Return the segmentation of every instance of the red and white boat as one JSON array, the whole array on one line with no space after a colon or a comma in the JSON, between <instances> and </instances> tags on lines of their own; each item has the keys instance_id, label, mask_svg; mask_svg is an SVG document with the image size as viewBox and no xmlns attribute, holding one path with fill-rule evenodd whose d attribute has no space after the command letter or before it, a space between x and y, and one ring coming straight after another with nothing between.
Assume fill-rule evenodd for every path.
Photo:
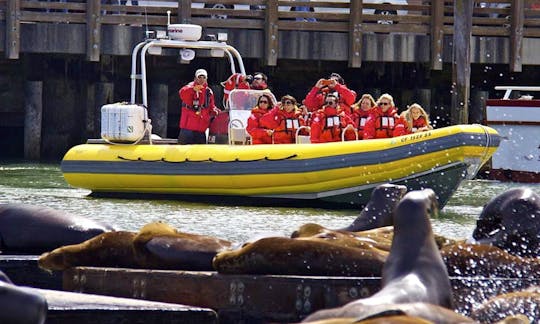
<instances>
[{"instance_id":1,"label":"red and white boat","mask_svg":"<svg viewBox=\"0 0 540 324\"><path fill-rule=\"evenodd\" d=\"M540 87L528 86L497 86L494 90L505 90L503 99L487 99L485 108L486 124L496 130L502 138L499 148L492 156L491 167L487 177L491 179L506 181L534 183L540 183L540 99L534 99L534 94L540 97Z\"/></svg>"}]
</instances>

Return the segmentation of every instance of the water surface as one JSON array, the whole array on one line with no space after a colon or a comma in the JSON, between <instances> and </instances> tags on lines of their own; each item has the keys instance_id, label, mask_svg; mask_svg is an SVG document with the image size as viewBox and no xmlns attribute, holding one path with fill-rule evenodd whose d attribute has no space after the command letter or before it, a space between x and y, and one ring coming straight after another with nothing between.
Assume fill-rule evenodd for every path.
<instances>
[{"instance_id":1,"label":"water surface","mask_svg":"<svg viewBox=\"0 0 540 324\"><path fill-rule=\"evenodd\" d=\"M90 191L72 188L64 181L58 164L16 163L0 162L0 203L23 203L46 206L66 211L96 220L108 222L115 225L120 229L135 231L147 223L153 221L164 221L182 231L214 236L237 242L241 242L256 236L271 233L278 235L288 235L300 225L310 222L317 223L330 228L339 228L350 224L359 214L359 210L330 210L315 208L254 207L221 205L171 200L117 199L88 197ZM470 235L483 205L493 197L512 187L526 186L540 194L540 184L501 183L496 181L472 180L464 181L437 218L432 221L435 233L451 238L464 238Z\"/></svg>"}]
</instances>

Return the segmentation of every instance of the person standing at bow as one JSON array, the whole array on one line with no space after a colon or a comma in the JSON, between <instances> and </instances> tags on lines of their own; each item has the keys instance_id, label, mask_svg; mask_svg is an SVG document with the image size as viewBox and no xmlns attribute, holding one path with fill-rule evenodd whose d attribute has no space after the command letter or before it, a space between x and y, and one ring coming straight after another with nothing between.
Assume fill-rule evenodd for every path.
<instances>
[{"instance_id":1,"label":"person standing at bow","mask_svg":"<svg viewBox=\"0 0 540 324\"><path fill-rule=\"evenodd\" d=\"M178 140L178 144L206 144L206 131L210 125L211 117L215 116L219 113L219 109L215 106L214 99L214 95L207 83L207 71L203 69L198 69L195 74L194 81L190 82L179 90L179 95L182 102L181 113L179 124L180 130Z\"/></svg>"}]
</instances>

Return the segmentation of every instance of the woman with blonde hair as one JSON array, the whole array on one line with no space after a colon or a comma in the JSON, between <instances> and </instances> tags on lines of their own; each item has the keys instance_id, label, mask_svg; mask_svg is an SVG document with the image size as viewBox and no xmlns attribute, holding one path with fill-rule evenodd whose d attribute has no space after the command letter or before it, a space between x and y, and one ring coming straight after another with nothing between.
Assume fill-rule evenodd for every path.
<instances>
[{"instance_id":1,"label":"woman with blonde hair","mask_svg":"<svg viewBox=\"0 0 540 324\"><path fill-rule=\"evenodd\" d=\"M390 94L386 93L381 95L377 101L377 107L371 110L371 112L366 122L363 133L363 139L390 138L394 136L394 129L399 119L393 98Z\"/></svg>"},{"instance_id":2,"label":"woman with blonde hair","mask_svg":"<svg viewBox=\"0 0 540 324\"><path fill-rule=\"evenodd\" d=\"M425 131L433 129L433 128L430 124L429 117L425 110L419 105L419 104L415 103L409 106L407 110L402 113L407 123L407 128L409 133L413 133Z\"/></svg>"}]
</instances>

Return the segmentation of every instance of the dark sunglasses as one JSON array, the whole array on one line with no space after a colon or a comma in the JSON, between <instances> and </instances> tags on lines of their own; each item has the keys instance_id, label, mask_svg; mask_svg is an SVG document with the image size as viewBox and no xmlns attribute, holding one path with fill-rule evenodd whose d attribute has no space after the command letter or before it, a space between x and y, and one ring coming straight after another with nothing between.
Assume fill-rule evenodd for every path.
<instances>
[{"instance_id":1,"label":"dark sunglasses","mask_svg":"<svg viewBox=\"0 0 540 324\"><path fill-rule=\"evenodd\" d=\"M325 104L327 105L331 105L336 104L336 101L326 101Z\"/></svg>"},{"instance_id":2,"label":"dark sunglasses","mask_svg":"<svg viewBox=\"0 0 540 324\"><path fill-rule=\"evenodd\" d=\"M200 75L196 78L202 79L206 79L207 77L203 75Z\"/></svg>"},{"instance_id":3,"label":"dark sunglasses","mask_svg":"<svg viewBox=\"0 0 540 324\"><path fill-rule=\"evenodd\" d=\"M266 103L264 104L268 104L268 101L266 100L263 100L259 101L259 104Z\"/></svg>"},{"instance_id":4,"label":"dark sunglasses","mask_svg":"<svg viewBox=\"0 0 540 324\"><path fill-rule=\"evenodd\" d=\"M382 102L378 104L380 105L378 106L385 106L390 105L390 103Z\"/></svg>"},{"instance_id":5,"label":"dark sunglasses","mask_svg":"<svg viewBox=\"0 0 540 324\"><path fill-rule=\"evenodd\" d=\"M252 79L256 80L263 80L263 77L259 76L257 76Z\"/></svg>"},{"instance_id":6,"label":"dark sunglasses","mask_svg":"<svg viewBox=\"0 0 540 324\"><path fill-rule=\"evenodd\" d=\"M285 101L282 103L288 105L293 104L293 102L289 100Z\"/></svg>"}]
</instances>

